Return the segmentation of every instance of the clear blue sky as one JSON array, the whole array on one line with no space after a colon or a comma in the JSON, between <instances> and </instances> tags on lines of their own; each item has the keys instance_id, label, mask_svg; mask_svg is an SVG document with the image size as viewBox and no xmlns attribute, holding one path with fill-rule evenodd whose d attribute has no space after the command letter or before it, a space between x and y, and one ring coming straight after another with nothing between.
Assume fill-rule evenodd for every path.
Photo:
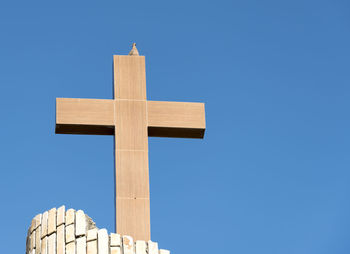
<instances>
[{"instance_id":1,"label":"clear blue sky","mask_svg":"<svg viewBox=\"0 0 350 254\"><path fill-rule=\"evenodd\" d=\"M350 254L350 122L349 118L350 96L350 1L331 0L261 1L85 1L80 0L55 3L47 1L9 1L0 3L0 151L1 253L24 253L26 231L33 216L50 208L64 204L69 208L82 209L93 218L99 227L114 231L113 136L55 135L55 97L90 98L112 98L112 54L128 54L132 42L137 42L140 53L146 57L148 99L155 100L206 102L207 132L204 140L149 138L150 158L151 206L152 239L173 253L308 254Z\"/></svg>"}]
</instances>

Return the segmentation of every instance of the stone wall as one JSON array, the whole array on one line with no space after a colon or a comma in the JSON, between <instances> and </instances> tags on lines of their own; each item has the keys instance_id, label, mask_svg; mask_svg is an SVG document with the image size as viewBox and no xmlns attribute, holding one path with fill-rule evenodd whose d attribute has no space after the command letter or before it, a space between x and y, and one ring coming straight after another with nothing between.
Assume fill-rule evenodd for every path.
<instances>
[{"instance_id":1,"label":"stone wall","mask_svg":"<svg viewBox=\"0 0 350 254\"><path fill-rule=\"evenodd\" d=\"M35 216L28 231L26 245L26 254L170 254L169 250L158 250L158 243L150 241L138 241L134 242L132 237L128 236L122 236L114 233L108 234L107 229L98 229L92 219L81 210L76 211L72 209L65 210L65 205L58 208L54 208L41 214Z\"/></svg>"}]
</instances>

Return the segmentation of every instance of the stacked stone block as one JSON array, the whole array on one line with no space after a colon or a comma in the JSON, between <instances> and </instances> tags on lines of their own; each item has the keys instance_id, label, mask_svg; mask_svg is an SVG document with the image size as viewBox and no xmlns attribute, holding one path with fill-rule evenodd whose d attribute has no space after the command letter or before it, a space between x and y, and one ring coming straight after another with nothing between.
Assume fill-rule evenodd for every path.
<instances>
[{"instance_id":1,"label":"stacked stone block","mask_svg":"<svg viewBox=\"0 0 350 254\"><path fill-rule=\"evenodd\" d=\"M65 205L58 208L54 208L41 214L35 216L28 231L26 245L26 254L170 254L169 250L159 250L157 242L147 241L138 241L134 242L132 237L128 236L122 236L114 233L108 234L107 229L98 229L92 219L81 210L76 211L72 209L65 210Z\"/></svg>"}]
</instances>

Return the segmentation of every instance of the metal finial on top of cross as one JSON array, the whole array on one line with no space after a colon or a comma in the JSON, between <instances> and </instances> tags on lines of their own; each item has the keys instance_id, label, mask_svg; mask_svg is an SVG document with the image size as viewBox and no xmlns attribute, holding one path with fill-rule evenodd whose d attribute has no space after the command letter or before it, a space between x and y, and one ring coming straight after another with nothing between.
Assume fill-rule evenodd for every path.
<instances>
[{"instance_id":1,"label":"metal finial on top of cross","mask_svg":"<svg viewBox=\"0 0 350 254\"><path fill-rule=\"evenodd\" d=\"M130 52L129 53L130 56L139 56L139 53L136 47L136 43L133 43L132 46L132 48Z\"/></svg>"}]
</instances>

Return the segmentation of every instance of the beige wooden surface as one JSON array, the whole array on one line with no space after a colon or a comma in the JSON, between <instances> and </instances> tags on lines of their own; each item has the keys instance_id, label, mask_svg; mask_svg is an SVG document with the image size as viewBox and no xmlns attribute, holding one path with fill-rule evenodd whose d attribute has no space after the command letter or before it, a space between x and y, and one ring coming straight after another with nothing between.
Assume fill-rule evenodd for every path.
<instances>
[{"instance_id":1,"label":"beige wooden surface","mask_svg":"<svg viewBox=\"0 0 350 254\"><path fill-rule=\"evenodd\" d=\"M146 85L145 62L145 56L134 56L114 55L114 98L126 100L126 99L139 100L146 100Z\"/></svg>"},{"instance_id":2,"label":"beige wooden surface","mask_svg":"<svg viewBox=\"0 0 350 254\"><path fill-rule=\"evenodd\" d=\"M157 101L147 101L148 111L148 126L156 127L160 127L199 128L205 129L204 103L175 102Z\"/></svg>"},{"instance_id":3,"label":"beige wooden surface","mask_svg":"<svg viewBox=\"0 0 350 254\"><path fill-rule=\"evenodd\" d=\"M56 98L56 109L58 114L56 114L56 124L75 124L98 125L107 125L114 126L114 100L94 99L80 99L60 98Z\"/></svg>"},{"instance_id":4,"label":"beige wooden surface","mask_svg":"<svg viewBox=\"0 0 350 254\"><path fill-rule=\"evenodd\" d=\"M150 238L150 200L147 198L144 199L140 198L136 199L122 198L117 197L116 201L117 225L117 233L126 231L130 232L134 229L136 231L133 235L133 239L145 240Z\"/></svg>"},{"instance_id":5,"label":"beige wooden surface","mask_svg":"<svg viewBox=\"0 0 350 254\"><path fill-rule=\"evenodd\" d=\"M114 100L94 99L80 99L60 98L56 98L56 133L63 134L91 134L110 135L114 135Z\"/></svg>"},{"instance_id":6,"label":"beige wooden surface","mask_svg":"<svg viewBox=\"0 0 350 254\"><path fill-rule=\"evenodd\" d=\"M205 126L205 110L204 103L175 102L151 101L147 101L148 111L148 126L149 136L168 137L203 138L204 134Z\"/></svg>"},{"instance_id":7,"label":"beige wooden surface","mask_svg":"<svg viewBox=\"0 0 350 254\"><path fill-rule=\"evenodd\" d=\"M118 233L125 235L132 235L135 239L150 240L150 229L149 216L150 212L149 201L148 152L147 113L146 91L145 68L145 58L142 56L114 56L115 118L115 153L116 158L115 162L116 176L116 205L117 209L116 218L116 228Z\"/></svg>"},{"instance_id":8,"label":"beige wooden surface","mask_svg":"<svg viewBox=\"0 0 350 254\"><path fill-rule=\"evenodd\" d=\"M146 92L145 56L120 56L114 55L114 100L94 99L78 99L56 98L56 133L69 134L90 134L115 135L115 179L116 197L115 201L116 207L116 232L123 235L129 235L138 240L150 240L150 211L148 155L148 136L171 137L203 138L205 129L205 111L203 103L146 101Z\"/></svg>"},{"instance_id":9,"label":"beige wooden surface","mask_svg":"<svg viewBox=\"0 0 350 254\"><path fill-rule=\"evenodd\" d=\"M67 134L71 133L76 134L101 134L114 135L115 119L115 100L89 99L80 99L56 98L56 124L57 126L56 133ZM203 103L175 102L147 101L147 116L148 136L203 138L205 127L205 109Z\"/></svg>"}]
</instances>

